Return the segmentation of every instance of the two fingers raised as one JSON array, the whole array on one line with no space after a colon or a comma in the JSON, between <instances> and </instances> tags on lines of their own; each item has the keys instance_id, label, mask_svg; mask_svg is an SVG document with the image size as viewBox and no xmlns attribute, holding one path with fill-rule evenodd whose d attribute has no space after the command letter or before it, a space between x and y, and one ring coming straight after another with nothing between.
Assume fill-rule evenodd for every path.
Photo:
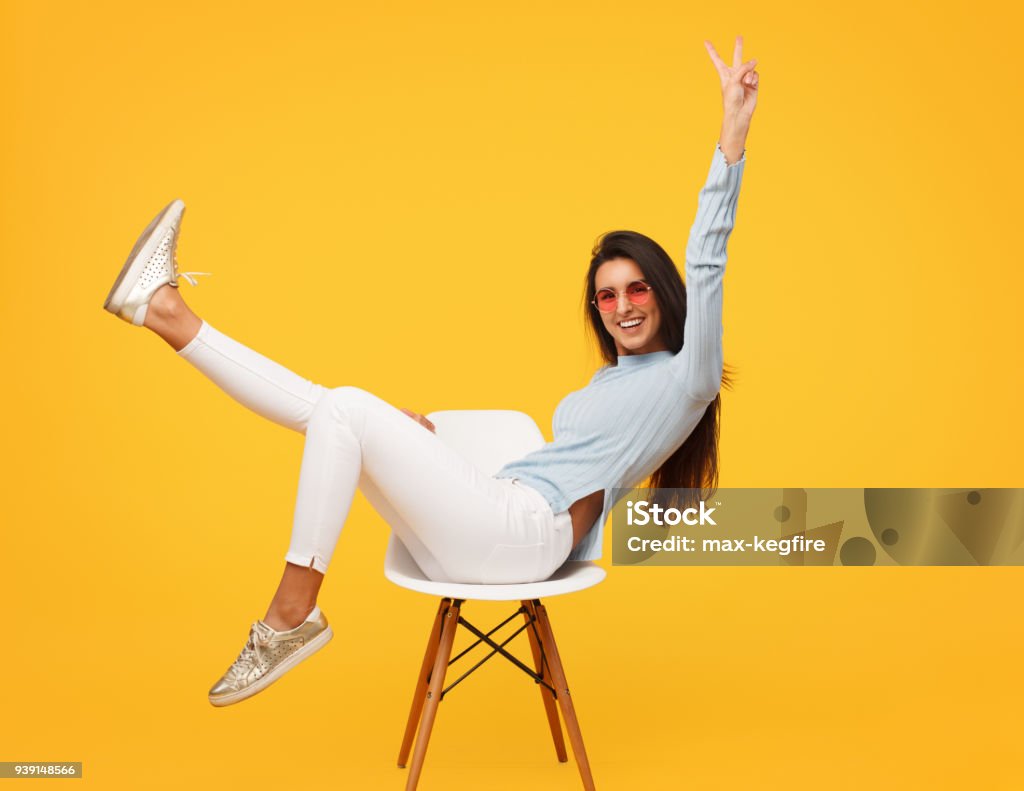
<instances>
[{"instance_id":1,"label":"two fingers raised","mask_svg":"<svg viewBox=\"0 0 1024 791\"><path fill-rule=\"evenodd\" d=\"M744 63L742 59L742 36L737 36L734 50L733 65L728 67L719 55L711 42L707 40L703 41L713 63L718 71L723 81L734 81L741 82L746 85L756 85L756 78L750 78L746 75L751 73L756 66L757 60L753 59Z\"/></svg>"}]
</instances>

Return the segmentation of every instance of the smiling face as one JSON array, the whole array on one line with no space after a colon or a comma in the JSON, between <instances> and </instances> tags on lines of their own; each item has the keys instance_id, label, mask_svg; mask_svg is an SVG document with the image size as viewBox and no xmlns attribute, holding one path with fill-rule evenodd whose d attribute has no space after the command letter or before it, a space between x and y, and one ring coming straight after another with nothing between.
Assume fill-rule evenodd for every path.
<instances>
[{"instance_id":1,"label":"smiling face","mask_svg":"<svg viewBox=\"0 0 1024 791\"><path fill-rule=\"evenodd\" d=\"M617 305L614 311L599 313L604 326L614 341L618 355L635 355L667 350L667 346L661 338L661 314L656 293L650 290L645 304L634 304L624 295L630 285L639 281L646 282L642 271L636 262L631 259L621 257L608 260L599 266L595 274L595 294L606 288L618 294Z\"/></svg>"}]
</instances>

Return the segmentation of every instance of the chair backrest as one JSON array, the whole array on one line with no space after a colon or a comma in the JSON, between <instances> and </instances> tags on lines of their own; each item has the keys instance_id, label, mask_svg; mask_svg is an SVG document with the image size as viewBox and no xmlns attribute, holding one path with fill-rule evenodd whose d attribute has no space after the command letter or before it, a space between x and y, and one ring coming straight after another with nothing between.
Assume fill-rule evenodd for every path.
<instances>
[{"instance_id":1,"label":"chair backrest","mask_svg":"<svg viewBox=\"0 0 1024 791\"><path fill-rule=\"evenodd\" d=\"M427 417L435 425L437 435L447 444L452 446L483 472L491 476L508 462L515 460L543 446L545 442L543 435L533 419L522 412L506 410L449 410L431 413Z\"/></svg>"}]
</instances>

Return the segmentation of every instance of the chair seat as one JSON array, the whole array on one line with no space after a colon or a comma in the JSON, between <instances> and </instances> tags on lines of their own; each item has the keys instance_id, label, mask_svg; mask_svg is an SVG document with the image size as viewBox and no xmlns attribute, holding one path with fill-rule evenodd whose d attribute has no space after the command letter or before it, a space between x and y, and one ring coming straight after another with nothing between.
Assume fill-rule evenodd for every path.
<instances>
[{"instance_id":1,"label":"chair seat","mask_svg":"<svg viewBox=\"0 0 1024 791\"><path fill-rule=\"evenodd\" d=\"M478 584L434 581L425 576L402 542L392 533L385 557L384 570L386 578L396 585L415 591L441 597L468 600L513 601L544 598L579 591L597 584L606 577L605 570L591 561L568 561L546 580L536 582L515 584Z\"/></svg>"}]
</instances>

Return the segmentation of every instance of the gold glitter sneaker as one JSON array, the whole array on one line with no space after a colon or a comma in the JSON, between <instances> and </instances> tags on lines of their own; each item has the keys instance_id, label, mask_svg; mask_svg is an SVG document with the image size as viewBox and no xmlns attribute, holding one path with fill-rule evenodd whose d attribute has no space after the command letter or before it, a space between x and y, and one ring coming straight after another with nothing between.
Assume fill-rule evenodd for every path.
<instances>
[{"instance_id":1,"label":"gold glitter sneaker","mask_svg":"<svg viewBox=\"0 0 1024 791\"><path fill-rule=\"evenodd\" d=\"M209 702L215 706L227 706L257 694L297 665L325 646L333 638L333 632L323 614L319 613L315 620L304 622L291 630L275 631L261 620L252 625L248 641L239 656L226 673L209 691Z\"/></svg>"},{"instance_id":2,"label":"gold glitter sneaker","mask_svg":"<svg viewBox=\"0 0 1024 791\"><path fill-rule=\"evenodd\" d=\"M180 225L185 206L181 200L174 200L159 213L140 235L104 303L104 309L137 326L143 325L150 299L157 289L167 284L178 288L178 273L175 255ZM192 285L197 285L193 275L207 275L211 273L190 272L179 274Z\"/></svg>"}]
</instances>

